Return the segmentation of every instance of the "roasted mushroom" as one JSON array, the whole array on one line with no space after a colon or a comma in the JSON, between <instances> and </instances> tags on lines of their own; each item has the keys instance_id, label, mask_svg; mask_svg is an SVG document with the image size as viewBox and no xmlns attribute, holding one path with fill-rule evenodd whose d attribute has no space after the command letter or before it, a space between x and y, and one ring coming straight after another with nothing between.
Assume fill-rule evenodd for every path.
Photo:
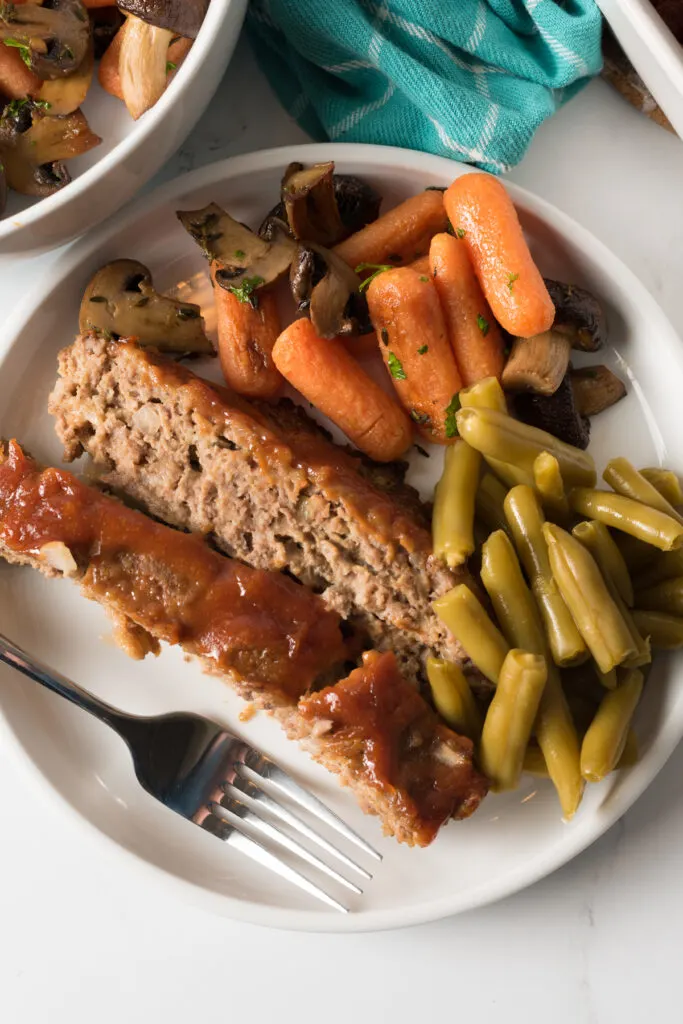
<instances>
[{"instance_id":1,"label":"roasted mushroom","mask_svg":"<svg viewBox=\"0 0 683 1024\"><path fill-rule=\"evenodd\" d=\"M79 67L85 59L90 39L90 23L87 11L82 0L34 0L34 2L18 4L7 2L0 3L0 40L6 44L20 49L23 59L41 79L51 79L69 75Z\"/></svg>"},{"instance_id":2,"label":"roasted mushroom","mask_svg":"<svg viewBox=\"0 0 683 1024\"><path fill-rule=\"evenodd\" d=\"M86 152L101 142L100 138L91 131L84 115L77 111L65 117L44 116L41 106L27 99L27 101L13 101L6 106L0 119L0 159L4 165L8 186L21 194L42 197L52 194L71 180L63 161Z\"/></svg>"},{"instance_id":3,"label":"roasted mushroom","mask_svg":"<svg viewBox=\"0 0 683 1024\"><path fill-rule=\"evenodd\" d=\"M260 236L267 230L270 219L287 220L292 234L299 239L329 246L335 245L377 218L382 200L380 195L369 185L353 175L333 174L334 164L330 162L306 169L302 164L290 164L283 178L282 189L282 201L270 211L259 230Z\"/></svg>"},{"instance_id":4,"label":"roasted mushroom","mask_svg":"<svg viewBox=\"0 0 683 1024\"><path fill-rule=\"evenodd\" d=\"M500 380L505 390L512 391L530 391L544 395L552 395L559 387L568 369L571 347L571 341L569 337L553 330L528 338L514 338L511 351Z\"/></svg>"},{"instance_id":5,"label":"roasted mushroom","mask_svg":"<svg viewBox=\"0 0 683 1024\"><path fill-rule=\"evenodd\" d=\"M154 26L171 31L175 35L191 38L196 38L208 9L210 0L118 0L118 8Z\"/></svg>"},{"instance_id":6,"label":"roasted mushroom","mask_svg":"<svg viewBox=\"0 0 683 1024\"><path fill-rule=\"evenodd\" d=\"M91 8L89 12L91 21L95 60L99 60L103 55L124 23L124 14L116 7L105 7L101 8Z\"/></svg>"},{"instance_id":7,"label":"roasted mushroom","mask_svg":"<svg viewBox=\"0 0 683 1024\"><path fill-rule=\"evenodd\" d=\"M552 329L571 338L572 347L585 351L595 351L604 345L607 333L606 317L597 299L588 291L575 285L567 284L546 278L545 283L557 312Z\"/></svg>"},{"instance_id":8,"label":"roasted mushroom","mask_svg":"<svg viewBox=\"0 0 683 1024\"><path fill-rule=\"evenodd\" d=\"M94 50L92 40L90 40L82 63L73 73L65 77L45 81L36 98L47 105L45 109L49 110L50 116L57 116L71 114L79 108L85 100L92 81L94 66Z\"/></svg>"},{"instance_id":9,"label":"roasted mushroom","mask_svg":"<svg viewBox=\"0 0 683 1024\"><path fill-rule=\"evenodd\" d=\"M179 302L154 291L151 273L146 266L136 260L120 259L107 264L96 273L86 288L80 308L79 327L81 334L93 330L115 338L135 337L142 346L153 346L162 351L184 354L213 354L214 350L204 331L200 307L194 304Z\"/></svg>"},{"instance_id":10,"label":"roasted mushroom","mask_svg":"<svg viewBox=\"0 0 683 1024\"><path fill-rule=\"evenodd\" d=\"M202 209L194 211L177 211L178 218L209 260L218 264L215 274L216 283L246 299L259 288L274 283L288 271L296 252L296 242L288 235L285 224L271 224L271 233L269 239L262 238L238 222L220 207L212 203Z\"/></svg>"},{"instance_id":11,"label":"roasted mushroom","mask_svg":"<svg viewBox=\"0 0 683 1024\"><path fill-rule=\"evenodd\" d=\"M1 162L0 165L0 216L3 215L6 208L7 198L7 181L4 166Z\"/></svg>"},{"instance_id":12,"label":"roasted mushroom","mask_svg":"<svg viewBox=\"0 0 683 1024\"><path fill-rule=\"evenodd\" d=\"M121 42L119 54L119 69L122 95L127 108L133 119L137 119L157 102L167 87L167 62L169 48L175 34L170 30L152 25L136 17L129 16L121 31Z\"/></svg>"},{"instance_id":13,"label":"roasted mushroom","mask_svg":"<svg viewBox=\"0 0 683 1024\"><path fill-rule=\"evenodd\" d=\"M519 419L531 425L547 431L562 441L582 449L587 449L590 437L590 421L577 410L570 378L566 375L559 387L552 395L543 395L531 393L521 393L514 398L514 410Z\"/></svg>"},{"instance_id":14,"label":"roasted mushroom","mask_svg":"<svg viewBox=\"0 0 683 1024\"><path fill-rule=\"evenodd\" d=\"M290 270L290 287L299 312L309 311L312 323L318 335L324 338L333 338L339 335L357 333L359 314L357 300L363 301L359 291L360 280L347 264L332 251L312 243L306 243L299 246Z\"/></svg>"},{"instance_id":15,"label":"roasted mushroom","mask_svg":"<svg viewBox=\"0 0 683 1024\"><path fill-rule=\"evenodd\" d=\"M604 365L596 365L570 370L570 380L572 385L575 403L580 414L586 416L594 416L617 402L626 395L626 388L622 380Z\"/></svg>"}]
</instances>

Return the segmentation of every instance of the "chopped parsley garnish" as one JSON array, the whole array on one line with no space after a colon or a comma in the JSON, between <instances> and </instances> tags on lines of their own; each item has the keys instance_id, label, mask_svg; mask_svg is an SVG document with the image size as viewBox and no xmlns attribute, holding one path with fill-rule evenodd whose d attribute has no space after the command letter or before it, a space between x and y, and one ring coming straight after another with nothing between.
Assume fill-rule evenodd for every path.
<instances>
[{"instance_id":1,"label":"chopped parsley garnish","mask_svg":"<svg viewBox=\"0 0 683 1024\"><path fill-rule=\"evenodd\" d=\"M490 329L490 325L488 321L480 314L478 314L477 319L477 324L479 329L484 337L487 335Z\"/></svg>"},{"instance_id":2,"label":"chopped parsley garnish","mask_svg":"<svg viewBox=\"0 0 683 1024\"><path fill-rule=\"evenodd\" d=\"M243 250L239 249L235 251L234 256L238 259L244 259L246 255L246 254Z\"/></svg>"},{"instance_id":3,"label":"chopped parsley garnish","mask_svg":"<svg viewBox=\"0 0 683 1024\"><path fill-rule=\"evenodd\" d=\"M417 349L417 354L422 355L428 352L428 345L424 344Z\"/></svg>"},{"instance_id":4,"label":"chopped parsley garnish","mask_svg":"<svg viewBox=\"0 0 683 1024\"><path fill-rule=\"evenodd\" d=\"M356 266L355 273L357 274L365 270L372 270L373 272L359 284L359 292L364 292L375 278L384 272L395 268L390 264L383 265L363 262Z\"/></svg>"},{"instance_id":5,"label":"chopped parsley garnish","mask_svg":"<svg viewBox=\"0 0 683 1024\"><path fill-rule=\"evenodd\" d=\"M166 72L167 74L177 69L177 64L173 62L167 60L166 65Z\"/></svg>"},{"instance_id":6,"label":"chopped parsley garnish","mask_svg":"<svg viewBox=\"0 0 683 1024\"><path fill-rule=\"evenodd\" d=\"M394 380L406 380L407 376L400 361L393 352L389 352L387 360L388 364L388 368L391 376Z\"/></svg>"},{"instance_id":7,"label":"chopped parsley garnish","mask_svg":"<svg viewBox=\"0 0 683 1024\"><path fill-rule=\"evenodd\" d=\"M49 110L52 106L48 101L36 99L24 99L14 99L7 104L4 109L3 116L17 117L24 107L30 104L34 107L45 110Z\"/></svg>"},{"instance_id":8,"label":"chopped parsley garnish","mask_svg":"<svg viewBox=\"0 0 683 1024\"><path fill-rule=\"evenodd\" d=\"M429 454L423 447L416 443L414 446L418 453L422 456L426 458L430 458Z\"/></svg>"},{"instance_id":9,"label":"chopped parsley garnish","mask_svg":"<svg viewBox=\"0 0 683 1024\"><path fill-rule=\"evenodd\" d=\"M429 281L429 277L425 275L421 275L420 277L420 281L423 282L427 283Z\"/></svg>"},{"instance_id":10,"label":"chopped parsley garnish","mask_svg":"<svg viewBox=\"0 0 683 1024\"><path fill-rule=\"evenodd\" d=\"M511 294L513 291L514 284L519 278L519 273L509 273L507 285Z\"/></svg>"},{"instance_id":11,"label":"chopped parsley garnish","mask_svg":"<svg viewBox=\"0 0 683 1024\"><path fill-rule=\"evenodd\" d=\"M250 278L244 278L240 286L231 286L228 290L234 294L241 303L250 303L255 309L258 303L257 297L253 294L258 287L264 283L264 278L257 275Z\"/></svg>"},{"instance_id":12,"label":"chopped parsley garnish","mask_svg":"<svg viewBox=\"0 0 683 1024\"><path fill-rule=\"evenodd\" d=\"M454 229L455 238L462 239L466 236L466 230L460 227Z\"/></svg>"},{"instance_id":13,"label":"chopped parsley garnish","mask_svg":"<svg viewBox=\"0 0 683 1024\"><path fill-rule=\"evenodd\" d=\"M32 60L30 47L27 44L23 43L19 40L12 38L5 38L3 41L6 46L18 49L22 60L28 67L32 67Z\"/></svg>"},{"instance_id":14,"label":"chopped parsley garnish","mask_svg":"<svg viewBox=\"0 0 683 1024\"><path fill-rule=\"evenodd\" d=\"M425 413L421 412L416 409L411 409L410 414L412 420L418 424L424 426L430 425L431 421L429 415Z\"/></svg>"},{"instance_id":15,"label":"chopped parsley garnish","mask_svg":"<svg viewBox=\"0 0 683 1024\"><path fill-rule=\"evenodd\" d=\"M454 394L450 402L445 411L445 429L446 437L450 438L458 436L458 430L457 426L456 415L460 408L461 404L458 394Z\"/></svg>"},{"instance_id":16,"label":"chopped parsley garnish","mask_svg":"<svg viewBox=\"0 0 683 1024\"><path fill-rule=\"evenodd\" d=\"M382 328L380 334L382 343L387 346L389 342L389 333L386 328Z\"/></svg>"}]
</instances>

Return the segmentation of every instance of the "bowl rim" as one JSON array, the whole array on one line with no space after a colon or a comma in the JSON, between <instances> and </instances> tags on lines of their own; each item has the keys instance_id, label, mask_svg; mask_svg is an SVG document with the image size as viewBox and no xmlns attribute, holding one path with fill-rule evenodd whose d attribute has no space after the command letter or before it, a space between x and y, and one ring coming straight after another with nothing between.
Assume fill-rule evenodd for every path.
<instances>
[{"instance_id":1,"label":"bowl rim","mask_svg":"<svg viewBox=\"0 0 683 1024\"><path fill-rule=\"evenodd\" d=\"M573 822L566 841L534 858L498 882L481 884L464 894L446 895L417 905L347 914L266 906L205 890L200 883L169 873L100 831L38 768L14 730L0 703L0 734L43 798L55 796L74 826L85 837L93 835L110 850L114 847L143 878L180 894L194 904L237 921L289 930L329 933L371 932L424 924L487 905L523 890L573 860L615 824L654 780L683 737L683 714L664 720L657 741L611 795L607 804L596 808L590 820ZM128 205L115 221L109 220L70 246L56 267L38 283L6 322L0 345L0 371L20 332L29 324L39 300L44 301L107 239L128 228L139 216L179 196L243 175L285 166L292 161L315 162L334 160L342 164L363 164L367 174L389 162L443 176L446 168L459 168L452 174L474 172L478 169L447 158L398 148L363 144L313 143L258 151L214 162L176 178ZM665 330L658 333L668 359L677 364L683 374L683 348L667 316L636 275L608 247L574 219L549 202L510 181L505 183L519 207L573 240L637 296L651 324L663 325Z\"/></svg>"},{"instance_id":2,"label":"bowl rim","mask_svg":"<svg viewBox=\"0 0 683 1024\"><path fill-rule=\"evenodd\" d=\"M97 184L101 178L125 162L150 135L171 111L177 100L201 71L207 54L216 41L222 26L231 13L231 8L246 0L211 0L206 16L196 39L178 73L155 105L136 122L131 119L131 129L128 135L93 165L82 172L64 188L38 201L15 215L0 220L0 241L10 240L13 236L35 225L59 208L76 201L84 193Z\"/></svg>"}]
</instances>

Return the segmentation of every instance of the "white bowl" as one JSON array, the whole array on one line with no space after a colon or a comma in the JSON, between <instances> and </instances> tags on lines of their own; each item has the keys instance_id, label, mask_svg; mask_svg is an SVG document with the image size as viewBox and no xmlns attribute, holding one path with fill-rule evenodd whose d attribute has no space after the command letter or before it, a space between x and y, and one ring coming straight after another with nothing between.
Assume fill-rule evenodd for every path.
<instances>
[{"instance_id":1,"label":"white bowl","mask_svg":"<svg viewBox=\"0 0 683 1024\"><path fill-rule=\"evenodd\" d=\"M125 746L101 724L54 695L0 666L0 744L28 766L41 794L59 798L71 817L119 848L121 872L145 870L148 879L230 917L278 927L333 931L383 929L428 921L487 903L520 889L572 859L618 819L651 782L683 735L682 655L657 656L635 724L642 755L639 764L589 788L574 821L564 824L552 785L526 775L518 792L489 796L470 820L449 824L428 850L412 850L382 837L376 819L364 817L334 777L315 764L263 714L241 723L239 700L220 679L204 675L176 649L167 648L158 660L131 662L120 650L101 640L112 628L101 607L82 598L73 583L44 579L31 570L0 565L0 619L2 630L38 657L108 701L134 713L151 714L185 708L217 719L278 760L381 851L385 859L347 917L315 907L310 899L154 802L136 783ZM256 226L277 198L282 170L290 163L335 160L340 171L358 174L382 191L386 208L430 185L444 185L470 169L440 157L384 147L346 144L299 146L242 156L199 169L143 198L66 252L51 275L0 330L0 436L15 436L42 461L59 465L62 452L45 405L55 379L57 351L74 339L82 290L94 271L108 260L129 255L147 263L162 291L184 282L183 297L195 294L206 312L211 312L206 261L177 221L175 210L222 202L239 219ZM605 303L610 325L609 345L587 362L607 362L628 384L628 398L594 419L591 449L600 467L611 456L626 455L638 465L668 464L681 473L680 427L683 386L683 346L665 316L632 272L586 230L550 204L513 185L509 186L541 269L551 276L588 287ZM429 497L440 473L443 449L432 448L429 460L414 453L409 479ZM200 373L219 374L216 359L197 366Z\"/></svg>"},{"instance_id":2,"label":"white bowl","mask_svg":"<svg viewBox=\"0 0 683 1024\"><path fill-rule=\"evenodd\" d=\"M668 28L649 0L598 0L598 4L628 57L680 137L683 138L683 47Z\"/></svg>"},{"instance_id":3,"label":"white bowl","mask_svg":"<svg viewBox=\"0 0 683 1024\"><path fill-rule=\"evenodd\" d=\"M212 0L200 31L190 53L172 82L155 106L135 122L122 103L104 92L95 77L83 108L91 127L104 141L84 156L68 162L74 180L62 190L41 200L11 194L5 216L0 222L0 255L33 255L61 245L88 231L122 206L151 178L183 141L206 108L231 58L244 18L247 0Z\"/></svg>"}]
</instances>

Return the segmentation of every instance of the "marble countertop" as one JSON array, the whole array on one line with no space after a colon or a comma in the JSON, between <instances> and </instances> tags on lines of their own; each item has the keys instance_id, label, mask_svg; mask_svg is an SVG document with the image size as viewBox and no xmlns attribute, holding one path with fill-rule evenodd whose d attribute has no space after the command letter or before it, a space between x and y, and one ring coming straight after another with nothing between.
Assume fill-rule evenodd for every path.
<instances>
[{"instance_id":1,"label":"marble countertop","mask_svg":"<svg viewBox=\"0 0 683 1024\"><path fill-rule=\"evenodd\" d=\"M628 1024L647 1018L675 1021L680 967L679 910L683 920L683 787L683 748L679 748L659 777L626 817L582 856L541 883L499 904L435 924L392 933L334 936L277 933L228 921L144 889L144 876L118 873L118 853L76 832L59 807L46 800L37 806L22 774L0 750L0 1019L7 1024L143 1024L184 1024L197 1018L337 1024L389 1019L404 1024L435 1014L491 1024L523 1021L527 1024ZM631 109L598 80L540 130L528 154L510 178L563 208L597 235L637 273L683 335L681 288L683 144ZM189 139L152 185L210 161L251 150L307 140L281 110L243 42L209 110ZM48 272L58 252L33 261L30 276L20 264L5 259L0 276L0 299L6 312L30 278Z\"/></svg>"}]
</instances>

